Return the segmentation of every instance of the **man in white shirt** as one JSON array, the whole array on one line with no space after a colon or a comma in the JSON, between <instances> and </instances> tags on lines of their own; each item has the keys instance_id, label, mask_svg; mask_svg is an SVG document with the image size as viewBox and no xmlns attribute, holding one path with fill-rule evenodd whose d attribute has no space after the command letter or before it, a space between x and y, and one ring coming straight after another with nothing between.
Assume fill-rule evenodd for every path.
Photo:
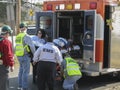
<instances>
[{"instance_id":1,"label":"man in white shirt","mask_svg":"<svg viewBox=\"0 0 120 90\"><path fill-rule=\"evenodd\" d=\"M38 79L37 77L38 83L38 90L45 90L46 86L45 88L46 85L44 84L47 84L49 89L50 90L54 90L54 82L56 70L56 63L62 64L61 63L63 59L61 53L57 47L52 43L52 40L49 36L48 38L48 42L44 45L38 48L34 55L33 59L33 63L34 65L37 61L38 62L37 73Z\"/></svg>"}]
</instances>

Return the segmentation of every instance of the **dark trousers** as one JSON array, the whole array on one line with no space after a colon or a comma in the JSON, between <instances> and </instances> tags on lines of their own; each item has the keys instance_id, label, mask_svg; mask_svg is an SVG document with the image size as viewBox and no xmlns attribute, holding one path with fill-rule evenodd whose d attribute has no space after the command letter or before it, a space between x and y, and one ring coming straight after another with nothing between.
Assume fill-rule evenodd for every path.
<instances>
[{"instance_id":1,"label":"dark trousers","mask_svg":"<svg viewBox=\"0 0 120 90\"><path fill-rule=\"evenodd\" d=\"M9 70L8 72L8 67L3 66L5 65L0 65L0 90L9 90L9 81L8 76Z\"/></svg>"},{"instance_id":2,"label":"dark trousers","mask_svg":"<svg viewBox=\"0 0 120 90\"><path fill-rule=\"evenodd\" d=\"M36 83L37 71L37 64L38 64L37 62L34 66L32 62L32 68L33 68L32 72L33 76L33 83Z\"/></svg>"},{"instance_id":3,"label":"dark trousers","mask_svg":"<svg viewBox=\"0 0 120 90\"><path fill-rule=\"evenodd\" d=\"M56 67L56 63L44 61L40 61L39 63L38 61L37 72L37 78L38 90L45 90L46 89L46 85L47 85L49 90L54 90L54 84L55 80L53 79L55 79Z\"/></svg>"}]
</instances>

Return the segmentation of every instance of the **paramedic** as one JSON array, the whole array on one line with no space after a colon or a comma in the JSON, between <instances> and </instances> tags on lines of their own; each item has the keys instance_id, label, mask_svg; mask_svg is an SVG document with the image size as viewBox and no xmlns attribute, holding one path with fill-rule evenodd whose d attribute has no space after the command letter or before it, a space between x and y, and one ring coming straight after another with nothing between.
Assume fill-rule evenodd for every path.
<instances>
[{"instance_id":1,"label":"paramedic","mask_svg":"<svg viewBox=\"0 0 120 90\"><path fill-rule=\"evenodd\" d=\"M77 80L79 80L81 78L82 74L80 70L80 67L76 61L75 59L74 61L73 57L72 59L66 52L62 54L64 59L61 65L61 72L64 78L63 87L64 89L71 90L79 90L78 87Z\"/></svg>"},{"instance_id":2,"label":"paramedic","mask_svg":"<svg viewBox=\"0 0 120 90\"><path fill-rule=\"evenodd\" d=\"M0 90L10 90L8 89L9 87L9 83L8 78L9 68L9 66L12 73L14 69L14 65L13 67L14 63L14 59L13 61L14 57L13 51L12 47L12 43L8 40L9 35L12 33L11 27L7 25L4 25L1 30L0 39Z\"/></svg>"},{"instance_id":3,"label":"paramedic","mask_svg":"<svg viewBox=\"0 0 120 90\"><path fill-rule=\"evenodd\" d=\"M38 86L38 90L45 90L46 87L45 87L47 83L49 90L54 90L54 82L56 71L56 63L62 64L61 63L63 59L62 60L62 56L59 50L52 42L52 41L51 37L48 37L47 40L48 42L44 45L38 48L34 55L33 59L33 63L34 65L37 61L38 62L37 73L38 78L37 76L38 83L37 81Z\"/></svg>"},{"instance_id":4,"label":"paramedic","mask_svg":"<svg viewBox=\"0 0 120 90\"><path fill-rule=\"evenodd\" d=\"M24 90L28 90L28 77L30 69L30 60L31 60L29 52L31 51L33 55L35 51L35 49L34 44L33 44L31 39L29 35L26 34L27 26L25 23L21 23L19 26L21 32L16 36L16 42L15 53L18 59L20 65L19 70L18 79L18 83L19 87L17 88Z\"/></svg>"},{"instance_id":5,"label":"paramedic","mask_svg":"<svg viewBox=\"0 0 120 90\"><path fill-rule=\"evenodd\" d=\"M80 79L82 75L80 69L80 68L77 62L73 58L72 59L68 53L68 48L67 50L66 45L68 45L68 41L67 43L66 39L62 38L57 38L59 39L55 39L53 40L54 44L58 46L58 48L59 46L64 60L63 61L61 65L61 77L65 78L64 79L63 84L63 88L69 90L78 90L78 86L77 81L78 80Z\"/></svg>"}]
</instances>

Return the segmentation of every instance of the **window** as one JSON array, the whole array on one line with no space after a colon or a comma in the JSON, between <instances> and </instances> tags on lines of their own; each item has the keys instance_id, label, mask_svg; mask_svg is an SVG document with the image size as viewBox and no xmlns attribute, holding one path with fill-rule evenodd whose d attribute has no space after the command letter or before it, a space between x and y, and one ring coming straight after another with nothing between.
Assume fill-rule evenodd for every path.
<instances>
[{"instance_id":1,"label":"window","mask_svg":"<svg viewBox=\"0 0 120 90\"><path fill-rule=\"evenodd\" d=\"M51 27L52 20L50 16L41 16L40 19L40 28L43 29L47 29Z\"/></svg>"},{"instance_id":2,"label":"window","mask_svg":"<svg viewBox=\"0 0 120 90\"><path fill-rule=\"evenodd\" d=\"M87 17L86 15L86 29L88 30L92 30L93 28L93 20L94 20L92 15L88 15Z\"/></svg>"}]
</instances>

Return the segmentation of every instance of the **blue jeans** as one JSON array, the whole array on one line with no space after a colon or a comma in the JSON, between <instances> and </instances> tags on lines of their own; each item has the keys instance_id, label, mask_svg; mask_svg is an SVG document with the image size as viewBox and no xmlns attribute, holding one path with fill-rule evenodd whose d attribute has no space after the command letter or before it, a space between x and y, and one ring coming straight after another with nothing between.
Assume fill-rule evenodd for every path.
<instances>
[{"instance_id":1,"label":"blue jeans","mask_svg":"<svg viewBox=\"0 0 120 90\"><path fill-rule=\"evenodd\" d=\"M80 76L69 76L65 78L63 84L63 88L69 90L74 90L74 87L73 86L76 82L78 80L82 77Z\"/></svg>"},{"instance_id":2,"label":"blue jeans","mask_svg":"<svg viewBox=\"0 0 120 90\"><path fill-rule=\"evenodd\" d=\"M18 81L19 87L24 88L28 88L28 77L30 70L30 59L29 55L23 55L25 56L18 57L19 63L20 64L18 77Z\"/></svg>"}]
</instances>

